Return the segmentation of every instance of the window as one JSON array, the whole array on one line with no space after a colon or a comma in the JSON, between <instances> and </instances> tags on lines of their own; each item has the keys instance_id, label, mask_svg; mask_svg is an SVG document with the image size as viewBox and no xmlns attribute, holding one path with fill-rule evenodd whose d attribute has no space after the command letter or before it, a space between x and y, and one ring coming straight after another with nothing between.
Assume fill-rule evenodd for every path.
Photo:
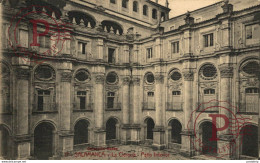
<instances>
[{"instance_id":1,"label":"window","mask_svg":"<svg viewBox=\"0 0 260 163\"><path fill-rule=\"evenodd\" d=\"M115 49L113 48L108 48L108 63L114 63L115 61L115 57L114 59L115 55Z\"/></svg>"},{"instance_id":2,"label":"window","mask_svg":"<svg viewBox=\"0 0 260 163\"><path fill-rule=\"evenodd\" d=\"M80 70L76 73L75 78L76 80L82 82L83 82L89 79L89 75L87 71L85 70Z\"/></svg>"},{"instance_id":3,"label":"window","mask_svg":"<svg viewBox=\"0 0 260 163\"><path fill-rule=\"evenodd\" d=\"M147 58L149 59L153 58L153 49L151 48L147 48Z\"/></svg>"},{"instance_id":4,"label":"window","mask_svg":"<svg viewBox=\"0 0 260 163\"><path fill-rule=\"evenodd\" d=\"M147 93L148 97L154 97L154 92L149 92Z\"/></svg>"},{"instance_id":5,"label":"window","mask_svg":"<svg viewBox=\"0 0 260 163\"><path fill-rule=\"evenodd\" d=\"M88 44L81 42L79 42L78 45L78 50L80 53L81 54L86 54L86 45Z\"/></svg>"},{"instance_id":6,"label":"window","mask_svg":"<svg viewBox=\"0 0 260 163\"><path fill-rule=\"evenodd\" d=\"M148 7L149 6L145 5L143 7L143 15L147 16L148 14Z\"/></svg>"},{"instance_id":7,"label":"window","mask_svg":"<svg viewBox=\"0 0 260 163\"><path fill-rule=\"evenodd\" d=\"M138 12L138 3L139 2L135 1L133 3L133 10L134 12Z\"/></svg>"},{"instance_id":8,"label":"window","mask_svg":"<svg viewBox=\"0 0 260 163\"><path fill-rule=\"evenodd\" d=\"M86 91L78 91L77 94L78 102L80 111L81 110L82 110L86 109L86 95L87 95Z\"/></svg>"},{"instance_id":9,"label":"window","mask_svg":"<svg viewBox=\"0 0 260 163\"><path fill-rule=\"evenodd\" d=\"M107 83L109 84L113 84L117 82L118 78L116 74L117 73L112 72L108 73L108 74L106 78Z\"/></svg>"},{"instance_id":10,"label":"window","mask_svg":"<svg viewBox=\"0 0 260 163\"><path fill-rule=\"evenodd\" d=\"M154 9L152 11L152 17L153 19L157 19L157 11L158 10Z\"/></svg>"},{"instance_id":11,"label":"window","mask_svg":"<svg viewBox=\"0 0 260 163\"><path fill-rule=\"evenodd\" d=\"M246 26L246 39L252 39L253 37L253 25L250 25Z\"/></svg>"},{"instance_id":12,"label":"window","mask_svg":"<svg viewBox=\"0 0 260 163\"><path fill-rule=\"evenodd\" d=\"M161 21L165 21L166 17L164 12L161 12Z\"/></svg>"},{"instance_id":13,"label":"window","mask_svg":"<svg viewBox=\"0 0 260 163\"><path fill-rule=\"evenodd\" d=\"M115 4L116 4L116 0L110 0L110 3Z\"/></svg>"},{"instance_id":14,"label":"window","mask_svg":"<svg viewBox=\"0 0 260 163\"><path fill-rule=\"evenodd\" d=\"M46 90L38 90L38 111L45 111L50 109L49 106L50 108L49 104L50 106L50 91Z\"/></svg>"},{"instance_id":15,"label":"window","mask_svg":"<svg viewBox=\"0 0 260 163\"><path fill-rule=\"evenodd\" d=\"M54 78L55 77L55 73L53 69L51 67L44 65L37 67L37 69L35 71L35 77L40 80L50 80Z\"/></svg>"},{"instance_id":16,"label":"window","mask_svg":"<svg viewBox=\"0 0 260 163\"><path fill-rule=\"evenodd\" d=\"M205 35L204 36L204 46L207 47L213 46L214 42L213 44L213 33Z\"/></svg>"},{"instance_id":17,"label":"window","mask_svg":"<svg viewBox=\"0 0 260 163\"><path fill-rule=\"evenodd\" d=\"M179 41L175 42L172 42L171 46L172 44L172 53L179 53Z\"/></svg>"},{"instance_id":18,"label":"window","mask_svg":"<svg viewBox=\"0 0 260 163\"><path fill-rule=\"evenodd\" d=\"M172 94L173 96L177 96L181 95L181 91L173 91Z\"/></svg>"},{"instance_id":19,"label":"window","mask_svg":"<svg viewBox=\"0 0 260 163\"><path fill-rule=\"evenodd\" d=\"M257 73L260 68L259 64L255 61L253 61L248 63L242 68L243 72L247 73L248 75L252 75L256 74L257 76Z\"/></svg>"},{"instance_id":20,"label":"window","mask_svg":"<svg viewBox=\"0 0 260 163\"><path fill-rule=\"evenodd\" d=\"M128 0L122 0L122 7L124 8L128 8Z\"/></svg>"},{"instance_id":21,"label":"window","mask_svg":"<svg viewBox=\"0 0 260 163\"><path fill-rule=\"evenodd\" d=\"M108 92L107 97L107 108L109 109L114 108L114 104L115 94L114 92Z\"/></svg>"},{"instance_id":22,"label":"window","mask_svg":"<svg viewBox=\"0 0 260 163\"><path fill-rule=\"evenodd\" d=\"M181 74L178 72L176 71L171 74L171 79L175 81L177 81L181 79Z\"/></svg>"},{"instance_id":23,"label":"window","mask_svg":"<svg viewBox=\"0 0 260 163\"><path fill-rule=\"evenodd\" d=\"M205 65L201 68L199 73L201 78L203 78L205 80L212 80L216 78L217 74L217 70L214 65L210 64L207 64Z\"/></svg>"},{"instance_id":24,"label":"window","mask_svg":"<svg viewBox=\"0 0 260 163\"><path fill-rule=\"evenodd\" d=\"M214 95L215 93L215 89L205 89L204 92L205 95Z\"/></svg>"},{"instance_id":25,"label":"window","mask_svg":"<svg viewBox=\"0 0 260 163\"><path fill-rule=\"evenodd\" d=\"M146 81L149 85L150 84L154 83L154 75L151 73L147 73L146 76Z\"/></svg>"},{"instance_id":26,"label":"window","mask_svg":"<svg viewBox=\"0 0 260 163\"><path fill-rule=\"evenodd\" d=\"M247 94L258 94L259 93L259 89L257 88L247 88L246 91Z\"/></svg>"},{"instance_id":27,"label":"window","mask_svg":"<svg viewBox=\"0 0 260 163\"><path fill-rule=\"evenodd\" d=\"M46 48L50 48L50 36L41 36L40 35L39 40L40 47Z\"/></svg>"},{"instance_id":28,"label":"window","mask_svg":"<svg viewBox=\"0 0 260 163\"><path fill-rule=\"evenodd\" d=\"M21 47L23 47L27 48L28 46L28 31L24 30L20 30L20 43Z\"/></svg>"}]
</instances>

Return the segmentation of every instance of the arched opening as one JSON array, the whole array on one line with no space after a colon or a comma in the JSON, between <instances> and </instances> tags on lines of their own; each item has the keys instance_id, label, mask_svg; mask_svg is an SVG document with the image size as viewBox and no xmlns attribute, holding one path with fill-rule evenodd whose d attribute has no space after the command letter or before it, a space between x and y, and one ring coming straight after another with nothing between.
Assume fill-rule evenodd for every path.
<instances>
[{"instance_id":1,"label":"arched opening","mask_svg":"<svg viewBox=\"0 0 260 163\"><path fill-rule=\"evenodd\" d=\"M258 157L258 127L251 125L246 125L241 129L240 133L242 141L242 155L254 157Z\"/></svg>"},{"instance_id":2,"label":"arched opening","mask_svg":"<svg viewBox=\"0 0 260 163\"><path fill-rule=\"evenodd\" d=\"M117 138L117 125L116 127L117 123L117 120L114 118L110 118L106 123L106 140L109 141L116 140Z\"/></svg>"},{"instance_id":3,"label":"arched opening","mask_svg":"<svg viewBox=\"0 0 260 163\"><path fill-rule=\"evenodd\" d=\"M146 127L147 125L146 132L146 139L150 139L153 140L153 130L155 125L153 119L149 118L147 119L146 120Z\"/></svg>"},{"instance_id":4,"label":"arched opening","mask_svg":"<svg viewBox=\"0 0 260 163\"><path fill-rule=\"evenodd\" d=\"M170 123L171 129L171 142L174 143L181 144L181 138L182 126L180 122L178 120L174 119L173 120L172 119Z\"/></svg>"},{"instance_id":5,"label":"arched opening","mask_svg":"<svg viewBox=\"0 0 260 163\"><path fill-rule=\"evenodd\" d=\"M1 144L0 149L1 147L0 152L1 152L0 155L3 159L11 159L11 148L9 147L13 146L11 144L10 134L8 130L3 126L0 126L0 146Z\"/></svg>"},{"instance_id":6,"label":"arched opening","mask_svg":"<svg viewBox=\"0 0 260 163\"><path fill-rule=\"evenodd\" d=\"M122 25L120 25L117 23L110 21L105 21L107 20L101 22L103 30L109 33L118 34L122 35L123 34L123 30L121 26Z\"/></svg>"},{"instance_id":7,"label":"arched opening","mask_svg":"<svg viewBox=\"0 0 260 163\"><path fill-rule=\"evenodd\" d=\"M166 20L166 16L164 12L161 12L161 20L162 22Z\"/></svg>"},{"instance_id":8,"label":"arched opening","mask_svg":"<svg viewBox=\"0 0 260 163\"><path fill-rule=\"evenodd\" d=\"M78 121L74 127L74 145L84 144L88 143L88 129L89 123L85 120L81 120L79 121Z\"/></svg>"},{"instance_id":9,"label":"arched opening","mask_svg":"<svg viewBox=\"0 0 260 163\"><path fill-rule=\"evenodd\" d=\"M43 122L36 127L34 131L34 155L36 159L40 160L44 160L48 159L53 156L53 152L54 136L53 132L55 128L54 127L53 125L47 122Z\"/></svg>"},{"instance_id":10,"label":"arched opening","mask_svg":"<svg viewBox=\"0 0 260 163\"><path fill-rule=\"evenodd\" d=\"M68 16L71 23L76 23L78 25L82 24L83 25L86 27L94 28L96 25L95 19L90 15L82 12L76 11L70 11L69 13L68 11Z\"/></svg>"},{"instance_id":11,"label":"arched opening","mask_svg":"<svg viewBox=\"0 0 260 163\"><path fill-rule=\"evenodd\" d=\"M135 1L133 3L133 10L134 12L138 12L138 3L139 2Z\"/></svg>"},{"instance_id":12,"label":"arched opening","mask_svg":"<svg viewBox=\"0 0 260 163\"><path fill-rule=\"evenodd\" d=\"M217 147L217 141L210 140L213 134L217 134L218 133L214 133L212 132L217 132L216 126L211 122L210 122L206 121L208 122L203 122L200 126L200 132L202 140L202 144L203 144L201 151L202 151L202 154L212 155L216 155Z\"/></svg>"},{"instance_id":13,"label":"arched opening","mask_svg":"<svg viewBox=\"0 0 260 163\"><path fill-rule=\"evenodd\" d=\"M154 9L152 11L152 17L153 19L157 19L157 11L158 10Z\"/></svg>"},{"instance_id":14,"label":"arched opening","mask_svg":"<svg viewBox=\"0 0 260 163\"><path fill-rule=\"evenodd\" d=\"M149 6L145 5L143 7L143 15L147 16L148 14L148 7Z\"/></svg>"}]
</instances>

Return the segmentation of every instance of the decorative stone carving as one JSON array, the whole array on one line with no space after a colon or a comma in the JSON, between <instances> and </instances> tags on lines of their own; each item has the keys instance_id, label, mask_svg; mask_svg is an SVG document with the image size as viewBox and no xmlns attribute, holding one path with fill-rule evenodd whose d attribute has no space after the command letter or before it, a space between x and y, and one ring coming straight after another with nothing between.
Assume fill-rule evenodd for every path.
<instances>
[{"instance_id":1,"label":"decorative stone carving","mask_svg":"<svg viewBox=\"0 0 260 163\"><path fill-rule=\"evenodd\" d=\"M30 70L29 69L19 68L16 70L18 80L19 79L28 80L30 75Z\"/></svg>"},{"instance_id":2,"label":"decorative stone carving","mask_svg":"<svg viewBox=\"0 0 260 163\"><path fill-rule=\"evenodd\" d=\"M183 71L183 76L185 81L193 81L194 79L194 73L192 71L186 70L187 71Z\"/></svg>"},{"instance_id":3,"label":"decorative stone carving","mask_svg":"<svg viewBox=\"0 0 260 163\"><path fill-rule=\"evenodd\" d=\"M101 75L96 75L95 78L95 83L98 84L103 84L105 79L105 76L100 74Z\"/></svg>"},{"instance_id":4,"label":"decorative stone carving","mask_svg":"<svg viewBox=\"0 0 260 163\"><path fill-rule=\"evenodd\" d=\"M217 82L202 82L204 83L200 83L201 88L217 88Z\"/></svg>"},{"instance_id":5,"label":"decorative stone carving","mask_svg":"<svg viewBox=\"0 0 260 163\"><path fill-rule=\"evenodd\" d=\"M129 76L125 77L123 77L123 85L129 85L130 81L131 80Z\"/></svg>"},{"instance_id":6,"label":"decorative stone carving","mask_svg":"<svg viewBox=\"0 0 260 163\"><path fill-rule=\"evenodd\" d=\"M176 82L174 83L169 86L170 90L176 90L174 91L178 90L181 90L182 84L181 82Z\"/></svg>"},{"instance_id":7,"label":"decorative stone carving","mask_svg":"<svg viewBox=\"0 0 260 163\"><path fill-rule=\"evenodd\" d=\"M140 86L140 78L138 77L134 77L132 80L133 85Z\"/></svg>"},{"instance_id":8,"label":"decorative stone carving","mask_svg":"<svg viewBox=\"0 0 260 163\"><path fill-rule=\"evenodd\" d=\"M161 85L164 81L164 76L160 74L156 74L158 75L155 75L155 79L156 83L161 83Z\"/></svg>"},{"instance_id":9,"label":"decorative stone carving","mask_svg":"<svg viewBox=\"0 0 260 163\"><path fill-rule=\"evenodd\" d=\"M104 13L105 9L101 4L100 6L96 5L95 8L100 11L103 11Z\"/></svg>"},{"instance_id":10,"label":"decorative stone carving","mask_svg":"<svg viewBox=\"0 0 260 163\"><path fill-rule=\"evenodd\" d=\"M61 81L64 82L71 82L72 77L72 73L70 72L62 72L61 75Z\"/></svg>"},{"instance_id":11,"label":"decorative stone carving","mask_svg":"<svg viewBox=\"0 0 260 163\"><path fill-rule=\"evenodd\" d=\"M232 78L233 76L233 67L231 67L231 66L227 64L224 64L219 66L220 74L221 78Z\"/></svg>"}]
</instances>

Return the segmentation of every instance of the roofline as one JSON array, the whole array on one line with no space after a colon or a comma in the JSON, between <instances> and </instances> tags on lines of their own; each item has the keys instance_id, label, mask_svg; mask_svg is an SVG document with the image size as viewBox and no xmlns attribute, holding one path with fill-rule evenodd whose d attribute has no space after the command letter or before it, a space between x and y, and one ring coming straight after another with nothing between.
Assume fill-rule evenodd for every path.
<instances>
[{"instance_id":1,"label":"roofline","mask_svg":"<svg viewBox=\"0 0 260 163\"><path fill-rule=\"evenodd\" d=\"M217 2L213 4L206 6L203 7L192 11L188 11L191 13L195 13L193 12L199 11L203 9L217 5L221 3L223 3L223 1L218 1L220 2ZM176 18L181 17L186 15L186 13L179 15L171 18L163 22L166 22Z\"/></svg>"},{"instance_id":2,"label":"roofline","mask_svg":"<svg viewBox=\"0 0 260 163\"><path fill-rule=\"evenodd\" d=\"M157 3L150 0L146 0L146 2L150 3L158 7L164 8L165 9L169 11L172 9L166 7L162 5Z\"/></svg>"}]
</instances>

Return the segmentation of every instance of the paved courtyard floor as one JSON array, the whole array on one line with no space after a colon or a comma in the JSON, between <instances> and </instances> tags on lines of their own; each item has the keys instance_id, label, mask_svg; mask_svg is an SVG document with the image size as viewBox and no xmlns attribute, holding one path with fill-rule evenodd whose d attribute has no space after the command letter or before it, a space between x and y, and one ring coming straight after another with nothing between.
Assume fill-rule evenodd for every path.
<instances>
[{"instance_id":1,"label":"paved courtyard floor","mask_svg":"<svg viewBox=\"0 0 260 163\"><path fill-rule=\"evenodd\" d=\"M65 153L65 156L60 159L64 160L186 160L191 159L182 156L179 154L172 151L162 150L153 150L152 148L143 146L131 145L124 145L120 146L103 148L97 148L87 147L77 151L70 153Z\"/></svg>"}]
</instances>

